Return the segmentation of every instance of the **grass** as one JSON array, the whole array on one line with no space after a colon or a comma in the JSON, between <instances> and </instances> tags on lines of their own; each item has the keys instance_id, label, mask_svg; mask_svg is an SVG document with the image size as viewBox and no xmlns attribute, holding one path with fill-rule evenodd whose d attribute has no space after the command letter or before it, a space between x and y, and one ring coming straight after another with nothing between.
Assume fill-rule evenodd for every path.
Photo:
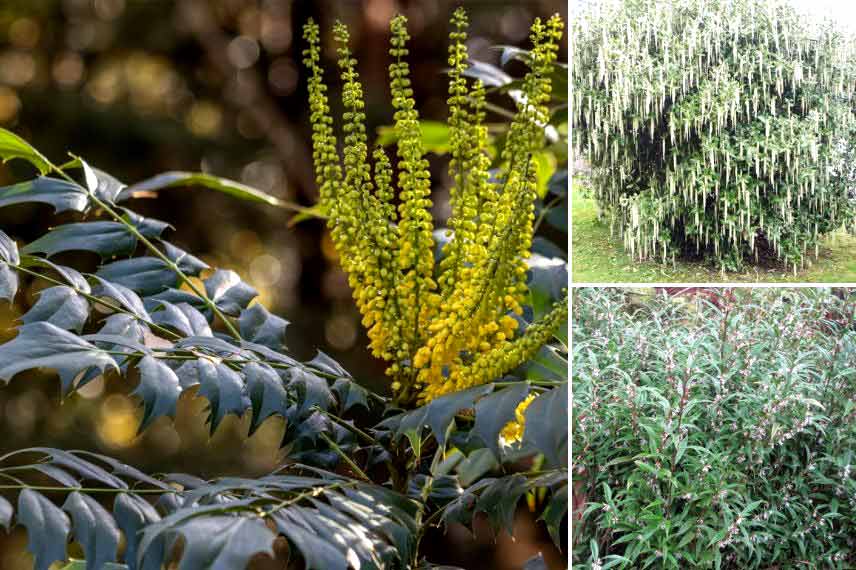
<instances>
[{"instance_id":1,"label":"grass","mask_svg":"<svg viewBox=\"0 0 856 570\"><path fill-rule=\"evenodd\" d=\"M620 236L610 234L609 221L598 221L595 201L583 195L584 180L574 177L572 197L572 274L574 283L632 282L643 283L675 282L680 283L711 282L784 282L845 283L856 282L856 236L849 235L842 230L827 237L821 245L818 258L811 258L809 266L795 274L781 265L774 267L749 267L743 272L724 272L701 262L679 261L675 264L663 264L651 261L635 262L624 251Z\"/></svg>"}]
</instances>

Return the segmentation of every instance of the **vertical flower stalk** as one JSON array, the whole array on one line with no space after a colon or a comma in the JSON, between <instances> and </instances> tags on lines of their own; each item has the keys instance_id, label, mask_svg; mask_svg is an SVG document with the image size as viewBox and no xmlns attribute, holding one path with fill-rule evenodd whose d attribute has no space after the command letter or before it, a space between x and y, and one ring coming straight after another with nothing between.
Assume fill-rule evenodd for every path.
<instances>
[{"instance_id":1,"label":"vertical flower stalk","mask_svg":"<svg viewBox=\"0 0 856 570\"><path fill-rule=\"evenodd\" d=\"M374 168L369 165L362 88L348 45L348 30L339 23L335 28L342 85L344 152L340 168L320 66L318 28L310 22L304 31L312 113L315 168L331 234L363 318L373 354L390 362L387 371L400 404L431 400L440 395L494 379L532 357L567 316L566 300L559 303L551 314L518 336L518 319L528 291L525 282L532 237L537 174L533 155L543 147L551 89L551 77L563 26L559 16L532 24L530 68L524 80L497 177L491 178L485 121L485 88L479 81L467 81L466 13L459 9L453 16L449 52L449 108L451 200L448 241L440 261L436 263L430 177L407 63L409 35L403 15L392 19L389 75L396 143L395 164L380 147L373 152Z\"/></svg>"}]
</instances>

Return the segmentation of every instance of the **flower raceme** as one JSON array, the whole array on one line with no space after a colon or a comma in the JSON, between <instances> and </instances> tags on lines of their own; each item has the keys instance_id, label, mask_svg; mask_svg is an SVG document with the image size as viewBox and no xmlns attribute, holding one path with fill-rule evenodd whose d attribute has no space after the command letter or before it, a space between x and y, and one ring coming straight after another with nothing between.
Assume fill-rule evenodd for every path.
<instances>
[{"instance_id":1,"label":"flower raceme","mask_svg":"<svg viewBox=\"0 0 856 570\"><path fill-rule=\"evenodd\" d=\"M304 62L310 73L309 92L313 139L313 155L321 206L327 214L331 235L365 325L373 354L389 362L387 370L399 403L425 402L444 394L488 382L529 360L567 317L567 301L558 302L548 315L521 332L519 324L528 290L526 283L527 263L532 239L538 163L531 156L543 147L551 89L550 75L564 24L557 15L544 22L536 18L531 28L532 49L516 110L500 160L500 173L491 178L485 111L485 89L481 82L467 80L466 13L460 8L453 14L449 53L449 79L450 215L440 261L436 261L430 178L407 62L407 19L399 15L391 21L389 77L396 139L395 162L381 146L374 149L369 160L362 87L350 49L348 29L338 22L334 28L342 90L344 146L340 157L320 61L319 27L310 20L304 27Z\"/></svg>"}]
</instances>

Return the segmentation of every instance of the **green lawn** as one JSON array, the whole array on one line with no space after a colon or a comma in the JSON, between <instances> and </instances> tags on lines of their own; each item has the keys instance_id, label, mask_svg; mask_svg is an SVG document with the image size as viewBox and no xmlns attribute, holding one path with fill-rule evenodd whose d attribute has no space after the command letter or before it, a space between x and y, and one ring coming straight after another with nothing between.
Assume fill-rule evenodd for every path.
<instances>
[{"instance_id":1,"label":"green lawn","mask_svg":"<svg viewBox=\"0 0 856 570\"><path fill-rule=\"evenodd\" d=\"M842 231L829 236L822 245L818 259L811 258L811 265L795 274L781 266L774 268L763 268L749 267L746 271L739 273L720 271L711 266L700 263L679 261L675 265L650 262L635 262L625 253L619 235L611 236L608 222L597 220L597 210L594 200L584 197L580 188L582 181L573 179L572 205L573 251L572 268L573 282L580 283L621 282L806 282L830 283L856 282L856 238Z\"/></svg>"}]
</instances>

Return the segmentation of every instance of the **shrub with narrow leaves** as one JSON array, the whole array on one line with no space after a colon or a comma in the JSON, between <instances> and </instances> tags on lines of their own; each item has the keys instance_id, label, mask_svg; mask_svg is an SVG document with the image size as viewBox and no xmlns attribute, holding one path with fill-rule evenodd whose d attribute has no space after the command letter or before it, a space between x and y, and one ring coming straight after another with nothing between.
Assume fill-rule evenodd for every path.
<instances>
[{"instance_id":1,"label":"shrub with narrow leaves","mask_svg":"<svg viewBox=\"0 0 856 570\"><path fill-rule=\"evenodd\" d=\"M694 297L642 294L620 289L580 289L574 299L573 454L574 491L573 558L580 568L760 569L808 567L846 570L856 566L856 329L856 290L760 289L702 291Z\"/></svg>"},{"instance_id":2,"label":"shrub with narrow leaves","mask_svg":"<svg viewBox=\"0 0 856 570\"><path fill-rule=\"evenodd\" d=\"M730 269L738 269L744 260L770 255L795 268L805 262L825 234L856 223L852 175L856 73L853 63L853 37L798 13L787 0L642 0L599 3L576 18L572 87L576 146L592 163L594 197L622 236L626 250L636 259L674 260L676 256L702 256Z\"/></svg>"}]
</instances>

